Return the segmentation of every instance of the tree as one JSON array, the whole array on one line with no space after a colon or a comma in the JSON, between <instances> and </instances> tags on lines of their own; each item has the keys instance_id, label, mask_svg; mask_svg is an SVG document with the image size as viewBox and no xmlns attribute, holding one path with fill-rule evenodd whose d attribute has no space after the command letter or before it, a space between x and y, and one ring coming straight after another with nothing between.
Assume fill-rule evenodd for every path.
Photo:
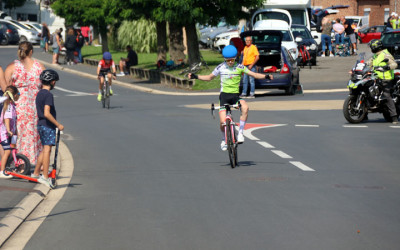
<instances>
[{"instance_id":1,"label":"tree","mask_svg":"<svg viewBox=\"0 0 400 250\"><path fill-rule=\"evenodd\" d=\"M87 0L83 1L79 0L59 0L54 2L51 6L55 13L61 17L65 18L67 26L71 26L76 23L80 25L92 25L97 28L100 34L102 41L102 51L104 52L109 50L108 45L108 39L107 35L108 31L108 27L112 25L117 21L115 16L117 5L115 4L116 0Z\"/></svg>"}]
</instances>

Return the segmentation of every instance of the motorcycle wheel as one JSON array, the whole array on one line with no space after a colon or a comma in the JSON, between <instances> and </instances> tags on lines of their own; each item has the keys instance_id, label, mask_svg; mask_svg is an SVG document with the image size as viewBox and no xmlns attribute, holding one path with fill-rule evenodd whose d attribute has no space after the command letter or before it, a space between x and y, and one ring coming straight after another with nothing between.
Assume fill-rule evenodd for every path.
<instances>
[{"instance_id":1,"label":"motorcycle wheel","mask_svg":"<svg viewBox=\"0 0 400 250\"><path fill-rule=\"evenodd\" d=\"M356 111L355 108L357 100L357 96L348 96L345 100L343 107L343 113L346 120L350 123L358 123L362 122L367 114L367 110L365 104L366 103L362 103L359 111Z\"/></svg>"}]
</instances>

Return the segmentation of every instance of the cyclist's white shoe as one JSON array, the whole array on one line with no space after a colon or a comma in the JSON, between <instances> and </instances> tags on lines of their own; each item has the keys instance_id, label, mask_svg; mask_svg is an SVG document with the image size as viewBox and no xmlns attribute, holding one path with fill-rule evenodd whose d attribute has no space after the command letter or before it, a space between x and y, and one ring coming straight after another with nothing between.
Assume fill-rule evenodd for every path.
<instances>
[{"instance_id":1,"label":"cyclist's white shoe","mask_svg":"<svg viewBox=\"0 0 400 250\"><path fill-rule=\"evenodd\" d=\"M238 143L243 143L244 141L244 137L243 132L239 132L238 135L238 140L237 138Z\"/></svg>"},{"instance_id":2,"label":"cyclist's white shoe","mask_svg":"<svg viewBox=\"0 0 400 250\"><path fill-rule=\"evenodd\" d=\"M224 139L223 141L222 139L221 144L221 149L222 151L226 151L227 149L227 145Z\"/></svg>"}]
</instances>

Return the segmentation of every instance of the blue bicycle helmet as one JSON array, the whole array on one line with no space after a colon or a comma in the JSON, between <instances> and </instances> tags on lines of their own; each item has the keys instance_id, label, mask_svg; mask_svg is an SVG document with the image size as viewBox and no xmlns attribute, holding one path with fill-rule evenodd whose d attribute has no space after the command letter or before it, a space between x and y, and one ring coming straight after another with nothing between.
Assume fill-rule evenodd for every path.
<instances>
[{"instance_id":1,"label":"blue bicycle helmet","mask_svg":"<svg viewBox=\"0 0 400 250\"><path fill-rule=\"evenodd\" d=\"M224 47L222 51L222 53L223 57L227 59L232 58L236 58L238 52L235 46L231 45L227 45L229 46Z\"/></svg>"},{"instance_id":2,"label":"blue bicycle helmet","mask_svg":"<svg viewBox=\"0 0 400 250\"><path fill-rule=\"evenodd\" d=\"M111 60L112 58L112 56L110 52L104 52L103 55L103 59L106 60Z\"/></svg>"}]
</instances>

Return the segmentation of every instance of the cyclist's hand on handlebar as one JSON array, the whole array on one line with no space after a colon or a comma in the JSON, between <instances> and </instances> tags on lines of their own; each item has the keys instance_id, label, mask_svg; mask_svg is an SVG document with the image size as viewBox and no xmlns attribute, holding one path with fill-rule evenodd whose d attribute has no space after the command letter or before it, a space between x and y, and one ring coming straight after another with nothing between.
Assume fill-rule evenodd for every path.
<instances>
[{"instance_id":1,"label":"cyclist's hand on handlebar","mask_svg":"<svg viewBox=\"0 0 400 250\"><path fill-rule=\"evenodd\" d=\"M198 79L198 75L197 75L193 73L189 73L188 76L189 79Z\"/></svg>"}]
</instances>

